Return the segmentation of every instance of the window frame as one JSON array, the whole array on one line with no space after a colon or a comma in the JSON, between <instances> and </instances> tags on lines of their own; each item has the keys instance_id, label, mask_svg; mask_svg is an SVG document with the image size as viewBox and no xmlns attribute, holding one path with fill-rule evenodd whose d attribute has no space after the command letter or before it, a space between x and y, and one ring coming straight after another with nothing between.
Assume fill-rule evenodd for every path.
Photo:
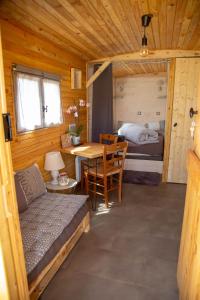
<instances>
[{"instance_id":1,"label":"window frame","mask_svg":"<svg viewBox=\"0 0 200 300\"><path fill-rule=\"evenodd\" d=\"M47 73L37 69L33 69L33 68L15 64L13 64L12 67L14 94L15 117L16 134L18 135L43 129L54 128L58 127L64 124L64 120L63 109L61 94L61 80L60 76L51 73ZM18 120L19 116L18 105L17 106L18 101L17 99L18 95L17 80L18 80L17 75L19 74L23 74L31 76L36 77L39 79L39 95L40 99L41 119L41 126L33 129L29 129L19 130L18 127ZM45 108L44 89L43 80L46 80L45 79L54 81L59 84L60 104L60 113L61 123L59 123L51 125L46 126L45 121L45 111L44 106Z\"/></svg>"}]
</instances>

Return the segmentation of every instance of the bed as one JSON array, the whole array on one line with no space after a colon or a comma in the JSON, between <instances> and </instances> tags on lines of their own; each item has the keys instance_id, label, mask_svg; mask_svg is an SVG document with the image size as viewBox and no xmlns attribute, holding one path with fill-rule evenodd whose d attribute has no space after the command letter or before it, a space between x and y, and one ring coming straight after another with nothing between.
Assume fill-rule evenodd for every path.
<instances>
[{"instance_id":1,"label":"bed","mask_svg":"<svg viewBox=\"0 0 200 300\"><path fill-rule=\"evenodd\" d=\"M130 140L126 135L126 130L122 130L118 132L125 134L123 136L119 135L119 140L126 140L128 143L128 148L125 161L125 165L124 169L125 169L124 181L127 182L139 183L156 184L160 183L163 166L164 141L163 131L159 130L153 131L157 133L157 139L152 142L143 143L139 144ZM142 129L142 126L140 130L145 129L144 125ZM129 134L128 137L133 135Z\"/></svg>"}]
</instances>

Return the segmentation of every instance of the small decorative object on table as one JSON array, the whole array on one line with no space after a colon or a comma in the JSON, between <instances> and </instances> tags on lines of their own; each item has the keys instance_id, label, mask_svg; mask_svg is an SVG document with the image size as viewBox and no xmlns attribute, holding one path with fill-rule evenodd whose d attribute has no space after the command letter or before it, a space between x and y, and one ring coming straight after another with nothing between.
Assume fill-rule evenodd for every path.
<instances>
[{"instance_id":1,"label":"small decorative object on table","mask_svg":"<svg viewBox=\"0 0 200 300\"><path fill-rule=\"evenodd\" d=\"M61 135L61 142L62 148L70 147L71 145L71 138L70 134L66 133L68 134L65 134Z\"/></svg>"},{"instance_id":2,"label":"small decorative object on table","mask_svg":"<svg viewBox=\"0 0 200 300\"><path fill-rule=\"evenodd\" d=\"M48 191L48 192L59 193L66 193L64 194L74 193L75 191L75 189L77 185L77 181L75 179L69 178L68 179L68 183L65 185L56 184L58 185L52 185L51 182L46 182L46 187Z\"/></svg>"},{"instance_id":3,"label":"small decorative object on table","mask_svg":"<svg viewBox=\"0 0 200 300\"><path fill-rule=\"evenodd\" d=\"M63 172L59 174L59 178L58 181L60 186L66 186L69 182L69 177L68 177L66 172Z\"/></svg>"}]
</instances>

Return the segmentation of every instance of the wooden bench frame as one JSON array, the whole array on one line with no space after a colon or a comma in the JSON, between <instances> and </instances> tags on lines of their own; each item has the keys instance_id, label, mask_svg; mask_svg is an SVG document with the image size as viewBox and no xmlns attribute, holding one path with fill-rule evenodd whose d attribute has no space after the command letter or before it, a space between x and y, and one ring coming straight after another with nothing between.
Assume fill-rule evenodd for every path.
<instances>
[{"instance_id":1,"label":"wooden bench frame","mask_svg":"<svg viewBox=\"0 0 200 300\"><path fill-rule=\"evenodd\" d=\"M67 257L81 236L84 232L87 233L90 229L90 219L89 212L88 212L79 225L71 237L69 238L56 255L50 262L42 271L38 276L29 286L29 291L30 299L34 299L35 300L39 298L39 297L47 286L50 281L58 270L61 265Z\"/></svg>"}]
</instances>

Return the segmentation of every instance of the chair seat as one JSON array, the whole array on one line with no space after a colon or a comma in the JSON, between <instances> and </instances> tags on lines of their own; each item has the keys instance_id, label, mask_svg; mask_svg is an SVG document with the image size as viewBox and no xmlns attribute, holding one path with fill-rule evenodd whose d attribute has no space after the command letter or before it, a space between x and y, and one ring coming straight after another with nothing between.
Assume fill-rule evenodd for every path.
<instances>
[{"instance_id":1,"label":"chair seat","mask_svg":"<svg viewBox=\"0 0 200 300\"><path fill-rule=\"evenodd\" d=\"M104 176L104 172L103 165L104 164L100 165L96 168L97 167L90 168L86 171L85 171L87 174L103 178ZM108 176L109 176L120 173L121 169L122 168L118 167L112 165L107 167L107 171L105 175Z\"/></svg>"}]
</instances>

